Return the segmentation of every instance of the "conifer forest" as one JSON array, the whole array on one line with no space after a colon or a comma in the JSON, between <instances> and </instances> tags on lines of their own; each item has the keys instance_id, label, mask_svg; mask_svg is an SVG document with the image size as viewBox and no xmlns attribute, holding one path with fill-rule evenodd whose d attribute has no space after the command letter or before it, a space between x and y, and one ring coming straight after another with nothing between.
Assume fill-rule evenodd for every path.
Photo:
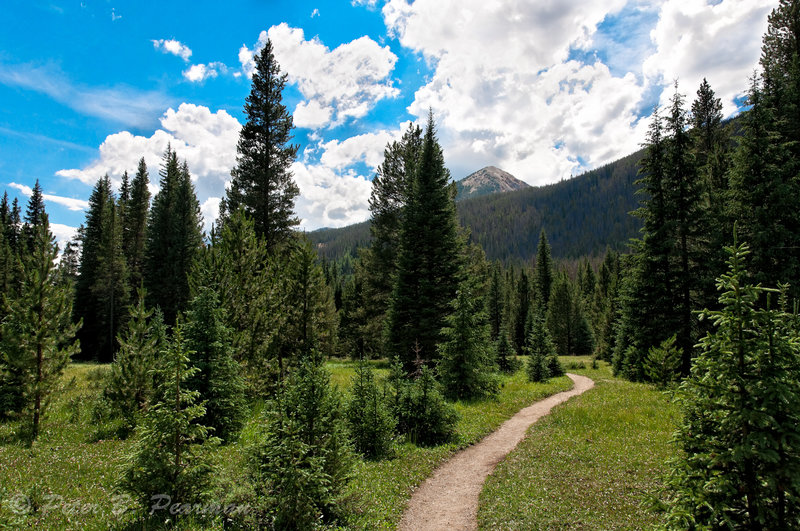
<instances>
[{"instance_id":1,"label":"conifer forest","mask_svg":"<svg viewBox=\"0 0 800 531\"><path fill-rule=\"evenodd\" d=\"M596 386L553 410L488 478L475 511L480 529L800 529L800 1L779 0L769 16L757 72L741 84L748 94L740 114L724 120L722 103L708 80L693 88L675 81L671 99L651 113L642 150L611 165L558 184L458 201L433 109L423 123L404 124L403 136L388 143L372 180L368 222L336 232L304 233L295 206L301 195L291 165L300 155L293 141L293 117L283 97L288 81L269 40L257 54L231 178L214 225L206 231L189 163L168 146L158 167L148 167L143 156L134 173L97 179L77 236L62 247L56 244L39 180L25 204L3 195L0 217L0 529L413 529L403 519L409 499L436 468L496 430L519 409L572 387L575 375L591 378ZM527 493L538 481L537 469L557 484L546 494Z\"/></svg>"}]
</instances>

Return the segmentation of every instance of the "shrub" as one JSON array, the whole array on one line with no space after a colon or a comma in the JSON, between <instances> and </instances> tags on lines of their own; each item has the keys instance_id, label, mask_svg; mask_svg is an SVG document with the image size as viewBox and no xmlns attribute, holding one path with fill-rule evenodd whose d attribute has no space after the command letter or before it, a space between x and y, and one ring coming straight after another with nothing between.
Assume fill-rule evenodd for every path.
<instances>
[{"instance_id":1,"label":"shrub","mask_svg":"<svg viewBox=\"0 0 800 531\"><path fill-rule=\"evenodd\" d=\"M415 379L409 379L402 374L402 368L397 362L393 367L393 373L392 382L395 388L394 407L394 413L397 420L398 432L405 435L409 441L422 446L431 446L449 441L455 433L458 414L453 406L445 401L431 368L426 366L422 367L419 377Z\"/></svg>"},{"instance_id":2,"label":"shrub","mask_svg":"<svg viewBox=\"0 0 800 531\"><path fill-rule=\"evenodd\" d=\"M346 416L351 437L356 450L366 457L377 458L387 455L390 450L396 424L396 420L389 409L375 381L373 373L368 364L362 362L358 366L352 382L351 392L352 396L346 407Z\"/></svg>"}]
</instances>

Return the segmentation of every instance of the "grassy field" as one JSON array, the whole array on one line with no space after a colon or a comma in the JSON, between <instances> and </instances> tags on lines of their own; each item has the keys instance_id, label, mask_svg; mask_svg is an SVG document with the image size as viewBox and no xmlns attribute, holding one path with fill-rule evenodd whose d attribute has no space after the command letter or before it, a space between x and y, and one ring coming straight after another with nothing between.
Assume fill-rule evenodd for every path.
<instances>
[{"instance_id":1,"label":"grassy field","mask_svg":"<svg viewBox=\"0 0 800 531\"><path fill-rule=\"evenodd\" d=\"M63 388L55 397L43 422L40 437L31 448L16 439L20 426L13 422L0 425L0 529L30 528L74 530L126 529L126 518L118 513L130 504L118 496L115 485L125 454L131 449L132 439L118 439L112 426L99 423L92 417L92 405L99 392L97 385L101 373L109 367L75 363L68 368L63 379ZM565 376L544 384L529 384L521 371L512 376L503 378L503 386L497 400L455 404L460 414L457 440L449 444L431 448L419 448L410 444L398 444L393 458L381 461L358 462L349 491L352 516L347 524L352 529L392 529L399 520L410 493L437 466L459 449L475 442L498 427L503 421L531 402L571 387L571 383ZM219 497L229 496L242 488L245 478L243 466L247 447L256 435L260 406L256 405L248 423L238 441L219 449L214 458L219 470ZM348 387L356 366L351 362L334 361L327 364L332 382L344 391ZM376 363L375 368L379 381L389 373L386 364ZM198 523L184 520L182 529L198 529ZM223 528L220 521L210 528Z\"/></svg>"},{"instance_id":2,"label":"grassy field","mask_svg":"<svg viewBox=\"0 0 800 531\"><path fill-rule=\"evenodd\" d=\"M554 409L552 413L531 428L527 438L503 461L489 478L481 495L479 523L481 529L523 530L566 529L651 529L659 523L658 516L647 508L646 498L658 489L658 479L665 471L665 462L673 450L668 442L678 418L677 411L664 394L646 385L633 383L613 378L606 364L599 369L568 369L573 372L591 377L597 383L595 388ZM575 359L562 359L566 366Z\"/></svg>"}]
</instances>

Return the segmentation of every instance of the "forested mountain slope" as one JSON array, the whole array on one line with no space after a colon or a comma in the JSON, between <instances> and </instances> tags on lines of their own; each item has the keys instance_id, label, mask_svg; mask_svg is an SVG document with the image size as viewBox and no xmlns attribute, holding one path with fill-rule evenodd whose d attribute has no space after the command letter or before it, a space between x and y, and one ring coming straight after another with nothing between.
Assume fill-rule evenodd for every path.
<instances>
[{"instance_id":1,"label":"forested mountain slope","mask_svg":"<svg viewBox=\"0 0 800 531\"><path fill-rule=\"evenodd\" d=\"M540 231L545 228L555 258L571 258L602 253L607 247L623 250L629 239L637 235L640 224L638 219L628 214L639 206L633 183L637 178L638 163L642 156L642 151L633 154L579 176L550 185L466 199L457 203L458 215L462 225L471 229L472 240L480 244L489 258L513 262L528 261L535 255ZM308 234L322 256L332 260L356 250L370 241L369 221L337 229L321 229Z\"/></svg>"}]
</instances>

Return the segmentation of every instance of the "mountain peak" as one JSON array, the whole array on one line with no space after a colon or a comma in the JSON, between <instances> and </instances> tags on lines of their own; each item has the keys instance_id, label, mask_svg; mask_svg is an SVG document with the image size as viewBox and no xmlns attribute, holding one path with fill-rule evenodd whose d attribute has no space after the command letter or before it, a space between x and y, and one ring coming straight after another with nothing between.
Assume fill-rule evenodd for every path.
<instances>
[{"instance_id":1,"label":"mountain peak","mask_svg":"<svg viewBox=\"0 0 800 531\"><path fill-rule=\"evenodd\" d=\"M456 182L458 192L456 200L461 200L473 197L518 190L529 187L528 184L516 178L511 174L493 166L487 166L469 175L463 179Z\"/></svg>"}]
</instances>

